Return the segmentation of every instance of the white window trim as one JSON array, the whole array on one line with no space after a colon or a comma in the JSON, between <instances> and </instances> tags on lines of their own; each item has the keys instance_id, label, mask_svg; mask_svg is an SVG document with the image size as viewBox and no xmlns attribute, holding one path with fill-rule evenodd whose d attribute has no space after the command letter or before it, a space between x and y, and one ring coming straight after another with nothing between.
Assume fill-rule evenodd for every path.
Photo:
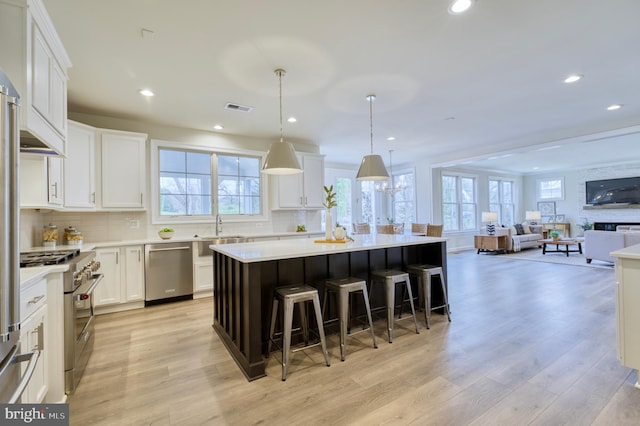
<instances>
[{"instance_id":1,"label":"white window trim","mask_svg":"<svg viewBox=\"0 0 640 426\"><path fill-rule=\"evenodd\" d=\"M546 178L542 178L536 179L536 197L537 201L561 201L565 199L565 186L564 177L548 177ZM560 197L550 198L541 198L540 188L541 182L546 181L550 181L553 180L561 180L561 193Z\"/></svg>"},{"instance_id":2,"label":"white window trim","mask_svg":"<svg viewBox=\"0 0 640 426\"><path fill-rule=\"evenodd\" d=\"M217 170L212 170L212 180L215 193L211 193L214 201L213 215L185 216L160 216L159 211L159 169L158 165L159 157L158 153L160 148L173 149L187 151L208 152L214 154L248 156L261 157L261 165L263 164L266 154L262 152L247 150L233 150L222 148L215 148L198 145L192 145L183 143L153 139L151 141L150 164L151 210L152 214L151 221L152 225L168 224L211 223L215 222L215 215L217 208L217 192L215 189L217 186ZM267 177L263 174L260 179L261 183L260 193L262 214L258 215L224 215L224 221L234 223L264 221L270 220L267 187Z\"/></svg>"},{"instance_id":3,"label":"white window trim","mask_svg":"<svg viewBox=\"0 0 640 426\"><path fill-rule=\"evenodd\" d=\"M506 182L510 182L512 186L512 198L513 213L514 221L517 216L517 207L515 199L517 198L517 189L516 184L514 179L510 178L494 176L489 176L487 182L488 183L491 181L497 181L501 184L499 185L500 199L500 203L499 201L500 209L500 215L499 219L500 223L505 223L503 218L505 205L502 201L503 189L502 183ZM492 205L490 198L487 204Z\"/></svg>"},{"instance_id":4,"label":"white window trim","mask_svg":"<svg viewBox=\"0 0 640 426\"><path fill-rule=\"evenodd\" d=\"M474 203L476 212L475 229L462 229L462 209L459 208L458 225L458 229L454 230L443 231L443 234L467 233L479 228L480 221L478 216L480 213L478 205L478 195L479 175L462 172L442 172L440 178L440 191L441 193L440 208L442 212L445 203L443 200L444 198L442 186L442 178L446 176L457 178L457 195L461 197L461 187L460 178L469 178L474 179ZM461 207L463 203L460 199L458 202L457 200L457 205Z\"/></svg>"},{"instance_id":5,"label":"white window trim","mask_svg":"<svg viewBox=\"0 0 640 426\"><path fill-rule=\"evenodd\" d=\"M413 210L413 220L416 221L417 215L417 203L416 196L417 198L416 178L416 174L415 167L409 167L398 170L394 170L393 173L394 176L405 174L413 174L413 192L412 196ZM395 200L392 200L392 210L395 218Z\"/></svg>"}]
</instances>

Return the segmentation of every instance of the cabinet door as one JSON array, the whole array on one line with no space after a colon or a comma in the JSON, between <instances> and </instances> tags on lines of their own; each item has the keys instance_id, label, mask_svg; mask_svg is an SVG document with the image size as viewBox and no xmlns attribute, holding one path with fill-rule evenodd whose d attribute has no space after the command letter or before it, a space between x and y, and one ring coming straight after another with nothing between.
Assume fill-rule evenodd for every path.
<instances>
[{"instance_id":1,"label":"cabinet door","mask_svg":"<svg viewBox=\"0 0 640 426\"><path fill-rule=\"evenodd\" d=\"M49 119L54 128L64 135L67 131L66 109L67 103L67 92L66 75L62 69L55 60L51 60L50 100L50 114Z\"/></svg>"},{"instance_id":2,"label":"cabinet door","mask_svg":"<svg viewBox=\"0 0 640 426\"><path fill-rule=\"evenodd\" d=\"M50 116L50 105L51 65L52 57L45 39L36 24L34 22L32 37L32 67L33 67L31 100L33 108L42 116L48 119Z\"/></svg>"},{"instance_id":3,"label":"cabinet door","mask_svg":"<svg viewBox=\"0 0 640 426\"><path fill-rule=\"evenodd\" d=\"M304 197L304 207L309 208L323 208L324 194L323 190L324 176L324 162L323 157L317 156L304 156L303 161L303 165L304 171L303 175Z\"/></svg>"},{"instance_id":4,"label":"cabinet door","mask_svg":"<svg viewBox=\"0 0 640 426\"><path fill-rule=\"evenodd\" d=\"M146 187L146 160L145 155L146 135L126 132L112 132L102 131L101 136L101 161L102 169L101 173L102 207L107 208L130 208L139 209L144 208L144 195Z\"/></svg>"},{"instance_id":5,"label":"cabinet door","mask_svg":"<svg viewBox=\"0 0 640 426\"><path fill-rule=\"evenodd\" d=\"M126 299L122 302L128 302L133 301L144 300L144 252L142 246L135 246L131 247L126 247L123 249L125 253L125 283Z\"/></svg>"},{"instance_id":6,"label":"cabinet door","mask_svg":"<svg viewBox=\"0 0 640 426\"><path fill-rule=\"evenodd\" d=\"M23 394L21 399L22 403L40 403L43 401L48 389L47 366L47 349L44 344L45 338L45 329L47 308L45 304L21 323L21 339L22 345L21 349L22 353L26 353L36 350L40 351L39 358L32 376L26 389ZM27 363L22 363L22 375L27 367Z\"/></svg>"},{"instance_id":7,"label":"cabinet door","mask_svg":"<svg viewBox=\"0 0 640 426\"><path fill-rule=\"evenodd\" d=\"M120 303L121 299L121 269L120 248L96 249L96 257L100 264L100 272L104 274L104 278L95 291L95 305L98 306Z\"/></svg>"},{"instance_id":8,"label":"cabinet door","mask_svg":"<svg viewBox=\"0 0 640 426\"><path fill-rule=\"evenodd\" d=\"M276 176L277 182L276 189L278 192L277 196L278 202L276 207L283 208L300 208L304 206L303 179L304 174L286 175Z\"/></svg>"},{"instance_id":9,"label":"cabinet door","mask_svg":"<svg viewBox=\"0 0 640 426\"><path fill-rule=\"evenodd\" d=\"M64 191L65 207L74 208L95 208L95 129L91 127L82 125L78 123L69 122L68 127L66 159L64 161Z\"/></svg>"},{"instance_id":10,"label":"cabinet door","mask_svg":"<svg viewBox=\"0 0 640 426\"><path fill-rule=\"evenodd\" d=\"M48 201L50 205L61 206L64 204L63 194L64 190L63 185L63 159L60 157L47 156L48 166Z\"/></svg>"},{"instance_id":11,"label":"cabinet door","mask_svg":"<svg viewBox=\"0 0 640 426\"><path fill-rule=\"evenodd\" d=\"M213 287L213 262L207 263L194 263L194 292L206 290L211 290Z\"/></svg>"}]
</instances>

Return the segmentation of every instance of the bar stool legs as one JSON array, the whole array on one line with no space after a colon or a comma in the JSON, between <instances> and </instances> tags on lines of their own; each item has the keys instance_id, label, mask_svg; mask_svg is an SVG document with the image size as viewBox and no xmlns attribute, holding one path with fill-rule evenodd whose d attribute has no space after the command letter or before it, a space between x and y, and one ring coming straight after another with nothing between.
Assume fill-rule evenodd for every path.
<instances>
[{"instance_id":1,"label":"bar stool legs","mask_svg":"<svg viewBox=\"0 0 640 426\"><path fill-rule=\"evenodd\" d=\"M282 347L282 380L285 381L289 364L291 349L291 338L294 308L296 303L299 303L299 309L301 317L301 323L305 344L302 349L318 345L321 345L327 367L330 366L329 356L327 351L319 300L317 289L306 285L293 286L277 288L274 295L270 328L270 336L268 344L268 355L270 351L275 332L275 324L278 313L279 301L282 300L284 311L283 344ZM307 318L306 314L305 303L311 301L313 304L320 342L317 344L309 345L309 339Z\"/></svg>"},{"instance_id":2,"label":"bar stool legs","mask_svg":"<svg viewBox=\"0 0 640 426\"><path fill-rule=\"evenodd\" d=\"M451 322L450 312L446 289L446 285L442 267L425 264L421 265L409 265L407 268L408 272L417 276L420 293L420 300L424 301L425 307L425 320L427 328L430 328L431 311L440 308L444 308L449 322ZM441 289L443 296L444 305L432 306L432 277L439 274Z\"/></svg>"},{"instance_id":3,"label":"bar stool legs","mask_svg":"<svg viewBox=\"0 0 640 426\"><path fill-rule=\"evenodd\" d=\"M368 294L366 286L366 281L357 278L349 277L341 279L330 279L325 282L325 291L323 297L323 307L322 311L324 315L327 299L328 291L332 291L338 294L340 337L341 360L344 361L346 356L346 339L347 335L352 335L359 332L348 334L347 326L349 319L349 295L353 292L362 292L368 320L369 328L360 331L370 331L374 348L378 348L374 332Z\"/></svg>"},{"instance_id":4,"label":"bar stool legs","mask_svg":"<svg viewBox=\"0 0 640 426\"><path fill-rule=\"evenodd\" d=\"M395 286L399 283L404 283L409 297L409 302L415 327L416 334L419 334L413 301L412 292L408 273L394 270L388 270L380 270L372 271L372 275L373 281L378 280L384 282L387 308L387 321L388 337L389 343L392 343L393 335L394 314L395 304ZM404 318L398 318L398 320L410 318L406 317Z\"/></svg>"}]
</instances>

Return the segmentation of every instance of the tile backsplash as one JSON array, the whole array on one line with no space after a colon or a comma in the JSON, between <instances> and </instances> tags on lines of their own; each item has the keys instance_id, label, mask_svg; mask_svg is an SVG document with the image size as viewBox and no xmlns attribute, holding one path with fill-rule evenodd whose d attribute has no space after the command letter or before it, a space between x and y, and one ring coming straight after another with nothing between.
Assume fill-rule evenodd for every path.
<instances>
[{"instance_id":1,"label":"tile backsplash","mask_svg":"<svg viewBox=\"0 0 640 426\"><path fill-rule=\"evenodd\" d=\"M42 227L46 224L52 223L58 225L61 239L64 228L73 226L83 233L84 242L106 242L132 240L157 239L157 231L165 225L151 225L148 212L78 212L21 210L21 224L20 249L24 250L36 246L41 246ZM239 234L246 235L265 234L283 232L292 232L296 230L296 226L302 224L306 226L308 231L320 231L321 211L272 211L270 221L236 222L223 222L223 235ZM201 235L215 235L215 223L211 223L181 224L170 225L175 231L177 237L191 237L196 234Z\"/></svg>"}]
</instances>

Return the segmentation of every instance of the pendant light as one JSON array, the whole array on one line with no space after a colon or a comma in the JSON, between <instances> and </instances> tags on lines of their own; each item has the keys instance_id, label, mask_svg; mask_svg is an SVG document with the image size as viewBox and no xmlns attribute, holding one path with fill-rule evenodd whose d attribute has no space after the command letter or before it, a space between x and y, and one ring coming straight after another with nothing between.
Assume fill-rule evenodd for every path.
<instances>
[{"instance_id":1,"label":"pendant light","mask_svg":"<svg viewBox=\"0 0 640 426\"><path fill-rule=\"evenodd\" d=\"M369 101L370 111L370 134L371 154L364 156L356 177L356 180L363 181L379 181L388 179L389 175L384 165L384 163L380 155L373 154L373 135L372 104L376 97L374 94L370 94L365 98Z\"/></svg>"},{"instance_id":2,"label":"pendant light","mask_svg":"<svg viewBox=\"0 0 640 426\"><path fill-rule=\"evenodd\" d=\"M282 69L277 69L273 72L279 77L280 119L280 141L272 144L268 152L263 166L261 171L266 174L281 175L286 175L302 173L303 171L301 167L292 144L284 141L283 138L282 101L282 77L286 75L286 71Z\"/></svg>"}]
</instances>

